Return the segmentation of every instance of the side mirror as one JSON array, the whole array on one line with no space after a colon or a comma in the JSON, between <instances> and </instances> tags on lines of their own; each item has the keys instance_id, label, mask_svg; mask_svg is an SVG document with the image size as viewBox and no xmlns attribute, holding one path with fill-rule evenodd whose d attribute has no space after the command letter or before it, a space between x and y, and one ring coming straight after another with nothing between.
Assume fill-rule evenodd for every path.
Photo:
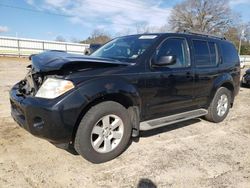
<instances>
[{"instance_id":1,"label":"side mirror","mask_svg":"<svg viewBox=\"0 0 250 188\"><path fill-rule=\"evenodd\" d=\"M172 65L176 63L177 59L175 55L170 55L172 56L163 56L159 58L159 59L158 61L155 57L154 59L153 64L155 66L163 66Z\"/></svg>"}]
</instances>

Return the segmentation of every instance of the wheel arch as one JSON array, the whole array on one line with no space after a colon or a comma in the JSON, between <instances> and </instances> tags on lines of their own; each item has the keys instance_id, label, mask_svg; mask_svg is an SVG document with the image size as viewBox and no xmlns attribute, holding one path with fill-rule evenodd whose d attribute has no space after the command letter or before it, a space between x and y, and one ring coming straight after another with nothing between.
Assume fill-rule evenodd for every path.
<instances>
[{"instance_id":1,"label":"wheel arch","mask_svg":"<svg viewBox=\"0 0 250 188\"><path fill-rule=\"evenodd\" d=\"M228 89L230 92L231 90L231 100L232 98L231 102L231 106L233 105L234 99L234 93L235 89L233 81L233 78L232 77L228 75L225 75L217 79L214 83L214 85L210 95L209 102L208 104L210 104L214 97L216 93L219 88L224 87Z\"/></svg>"},{"instance_id":2,"label":"wheel arch","mask_svg":"<svg viewBox=\"0 0 250 188\"><path fill-rule=\"evenodd\" d=\"M130 116L131 122L134 122L133 127L136 131L135 130L136 134L135 136L138 136L139 132L139 116L141 107L141 103L140 98L138 92L134 86L126 83L123 82L125 81L118 80L110 82L110 80L105 82L105 80L101 80L100 82L95 81L95 82L91 84L91 88L87 87L86 85L81 88L82 92L80 93L85 93L85 95L88 100L87 104L83 105L81 112L78 116L77 120L74 126L71 138L71 142L74 142L75 136L79 125L82 118L88 111L91 107L96 105L102 102L109 101L113 101L118 103L125 107L128 111ZM92 87L99 88L95 93L93 93L93 89L91 90ZM107 84L109 87L113 87L111 88L107 88ZM92 91L88 93L84 91ZM133 134L134 135L134 131Z\"/></svg>"}]
</instances>

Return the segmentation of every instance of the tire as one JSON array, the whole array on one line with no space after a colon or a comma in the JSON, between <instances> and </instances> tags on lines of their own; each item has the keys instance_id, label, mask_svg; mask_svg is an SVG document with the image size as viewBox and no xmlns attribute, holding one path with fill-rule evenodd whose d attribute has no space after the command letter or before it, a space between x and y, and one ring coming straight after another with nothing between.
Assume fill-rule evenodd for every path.
<instances>
[{"instance_id":1,"label":"tire","mask_svg":"<svg viewBox=\"0 0 250 188\"><path fill-rule=\"evenodd\" d=\"M226 88L224 87L222 87L218 89L208 109L208 113L205 117L206 120L216 123L222 122L226 117L229 111L231 105L232 97L232 92ZM226 103L223 105L223 100L225 103L225 96L227 99L227 106ZM220 111L218 109L224 109ZM222 106L224 107L221 107Z\"/></svg>"},{"instance_id":2,"label":"tire","mask_svg":"<svg viewBox=\"0 0 250 188\"><path fill-rule=\"evenodd\" d=\"M131 137L132 127L131 123L127 109L120 104L112 101L106 101L98 104L94 106L85 114L80 123L76 134L74 146L77 152L83 157L87 160L93 163L100 163L108 161L113 159L122 153L127 147ZM119 126L116 128L114 127Z\"/></svg>"}]
</instances>

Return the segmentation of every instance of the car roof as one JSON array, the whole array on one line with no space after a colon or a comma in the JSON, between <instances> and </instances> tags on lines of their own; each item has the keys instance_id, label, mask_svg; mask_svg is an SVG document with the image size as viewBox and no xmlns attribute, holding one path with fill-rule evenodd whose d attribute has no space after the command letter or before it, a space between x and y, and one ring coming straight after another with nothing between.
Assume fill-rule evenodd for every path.
<instances>
[{"instance_id":1,"label":"car roof","mask_svg":"<svg viewBox=\"0 0 250 188\"><path fill-rule=\"evenodd\" d=\"M160 37L163 36L161 37L173 36L186 37L190 37L198 39L213 40L225 41L230 42L228 41L227 41L225 37L221 37L213 35L207 34L198 33L186 32L179 32L173 33L175 32L170 32L168 33L146 33L142 34L126 35L129 36L141 36L148 35L146 36L151 35L156 35ZM127 36L122 36L125 37Z\"/></svg>"}]
</instances>

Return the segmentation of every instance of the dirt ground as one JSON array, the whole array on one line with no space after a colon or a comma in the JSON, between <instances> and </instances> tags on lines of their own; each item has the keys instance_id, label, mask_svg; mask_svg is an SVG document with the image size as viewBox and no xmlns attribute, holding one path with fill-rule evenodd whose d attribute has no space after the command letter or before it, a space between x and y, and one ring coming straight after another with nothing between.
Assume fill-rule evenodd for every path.
<instances>
[{"instance_id":1,"label":"dirt ground","mask_svg":"<svg viewBox=\"0 0 250 188\"><path fill-rule=\"evenodd\" d=\"M250 186L250 89L245 88L241 88L234 105L225 121L219 124L213 124L201 119L197 119L173 125L152 131L142 133L138 142L133 142L127 150L117 158L109 162L103 164L95 165L88 162L78 155L73 155L63 150L57 148L46 141L33 136L21 128L11 119L9 105L8 92L13 84L23 78L26 72L25 68L28 64L26 59L6 58L0 58L0 176L0 187L156 187L225 187L246 188Z\"/></svg>"}]
</instances>

